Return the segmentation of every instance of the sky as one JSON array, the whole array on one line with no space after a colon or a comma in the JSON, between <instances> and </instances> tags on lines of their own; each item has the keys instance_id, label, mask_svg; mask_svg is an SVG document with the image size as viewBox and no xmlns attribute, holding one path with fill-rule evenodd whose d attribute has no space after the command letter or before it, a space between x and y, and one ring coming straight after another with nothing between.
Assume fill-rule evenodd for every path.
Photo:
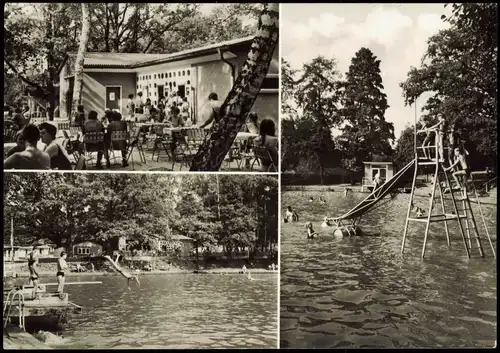
<instances>
[{"instance_id":1,"label":"sky","mask_svg":"<svg viewBox=\"0 0 500 353\"><path fill-rule=\"evenodd\" d=\"M431 36L447 26L440 18L442 14L450 15L451 11L442 4L361 4L281 4L281 56L290 63L293 69L300 69L303 63L307 62L320 55L337 60L339 71L345 75L348 70L352 57L362 47L368 47L381 62L380 67L385 93L390 106L386 111L385 120L394 123L396 140L407 124L413 124L415 113L414 107L405 107L404 101L399 83L404 81L411 66L418 67L427 47L426 41ZM423 106L428 95L417 100L417 108Z\"/></svg>"}]
</instances>

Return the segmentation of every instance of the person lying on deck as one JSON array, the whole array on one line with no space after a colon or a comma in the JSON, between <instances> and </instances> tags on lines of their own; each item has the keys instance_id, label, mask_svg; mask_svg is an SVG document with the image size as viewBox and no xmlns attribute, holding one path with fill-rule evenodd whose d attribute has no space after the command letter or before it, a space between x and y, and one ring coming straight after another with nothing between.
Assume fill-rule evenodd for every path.
<instances>
[{"instance_id":1,"label":"person lying on deck","mask_svg":"<svg viewBox=\"0 0 500 353\"><path fill-rule=\"evenodd\" d=\"M104 258L108 259L112 264L115 269L123 276L128 279L127 280L128 289L131 290L130 285L130 280L135 280L140 286L140 283L137 276L132 274L119 266L118 264L118 260L120 256L118 253L116 256L116 258L114 262L109 255L104 256Z\"/></svg>"}]
</instances>

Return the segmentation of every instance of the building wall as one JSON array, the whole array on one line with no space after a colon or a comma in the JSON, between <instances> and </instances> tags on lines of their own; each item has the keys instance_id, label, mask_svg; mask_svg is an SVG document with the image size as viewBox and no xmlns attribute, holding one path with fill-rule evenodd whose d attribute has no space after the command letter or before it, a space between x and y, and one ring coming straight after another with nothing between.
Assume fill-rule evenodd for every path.
<instances>
[{"instance_id":1,"label":"building wall","mask_svg":"<svg viewBox=\"0 0 500 353\"><path fill-rule=\"evenodd\" d=\"M73 255L76 256L96 256L101 254L103 249L101 245L93 243L84 243L80 244L77 244L73 246ZM88 254L79 254L78 251L79 248L89 248L90 250Z\"/></svg>"},{"instance_id":2,"label":"building wall","mask_svg":"<svg viewBox=\"0 0 500 353\"><path fill-rule=\"evenodd\" d=\"M121 103L121 113L124 114L126 110L126 106L129 94L136 94L136 73L118 73L96 72L88 72L84 73L82 97L82 104L84 107L87 115L89 111L93 110L97 111L98 115L103 116L104 115L106 94L106 86L122 86L122 91L120 99Z\"/></svg>"},{"instance_id":3,"label":"building wall","mask_svg":"<svg viewBox=\"0 0 500 353\"><path fill-rule=\"evenodd\" d=\"M217 93L222 104L230 91L233 85L231 74L231 67L220 59L216 61L195 65L197 74L196 81L196 121L199 125L207 120L211 112L211 108L208 102L208 95L213 92ZM278 89L273 90L267 90L264 92L260 92L251 110L256 112L260 120L267 118L272 118L276 125L276 133L278 133L279 112L278 101ZM239 76L240 71L248 56L248 49L233 51L237 57L226 60L235 65L235 78ZM279 73L279 65L278 48L276 48L267 74L275 75Z\"/></svg>"}]
</instances>

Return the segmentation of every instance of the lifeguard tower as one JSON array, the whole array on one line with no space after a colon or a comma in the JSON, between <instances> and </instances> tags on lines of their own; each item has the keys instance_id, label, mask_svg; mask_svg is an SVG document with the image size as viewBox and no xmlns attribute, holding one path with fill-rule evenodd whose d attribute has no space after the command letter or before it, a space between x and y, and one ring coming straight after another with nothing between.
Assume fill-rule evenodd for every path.
<instances>
[{"instance_id":1,"label":"lifeguard tower","mask_svg":"<svg viewBox=\"0 0 500 353\"><path fill-rule=\"evenodd\" d=\"M410 222L418 222L425 223L424 243L422 249L421 258L424 258L431 223L444 223L444 228L448 244L450 246L450 238L448 222L457 222L467 255L470 259L472 251L478 252L480 256L484 258L484 252L476 220L471 205L469 194L473 194L478 207L484 228L494 256L496 257L495 248L491 240L473 178L473 173L467 176L463 176L462 185L453 185L450 181L452 171L445 171L445 162L453 151L453 147L445 144L441 150L444 155L439 155L440 148L437 128L417 131L415 120L414 143L415 158L414 162L415 167L401 249L403 255ZM434 168L434 175L432 182L431 191L428 197L429 201L429 207L426 213L415 215L414 201L415 197L415 187L419 171L426 168ZM426 146L417 146L417 134L434 133L434 145ZM439 203L440 210L436 212L435 203ZM451 201L451 207L448 206L446 201ZM451 131L444 131L446 135ZM444 141L449 141L445 137ZM449 195L448 199L444 195Z\"/></svg>"}]
</instances>

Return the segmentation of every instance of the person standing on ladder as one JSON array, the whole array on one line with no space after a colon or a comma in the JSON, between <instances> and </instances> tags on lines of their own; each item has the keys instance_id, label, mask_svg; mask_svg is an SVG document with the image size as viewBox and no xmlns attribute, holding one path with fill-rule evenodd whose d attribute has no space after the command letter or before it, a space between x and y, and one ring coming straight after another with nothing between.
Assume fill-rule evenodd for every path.
<instances>
[{"instance_id":1,"label":"person standing on ladder","mask_svg":"<svg viewBox=\"0 0 500 353\"><path fill-rule=\"evenodd\" d=\"M468 177L469 177L470 171L465 155L458 146L457 148L454 149L455 156L455 160L453 164L448 167L443 169L447 172L458 166L460 169L452 173L453 177L459 188L463 190L463 197L467 197L466 192L465 184ZM463 179L461 183L459 177Z\"/></svg>"},{"instance_id":2,"label":"person standing on ladder","mask_svg":"<svg viewBox=\"0 0 500 353\"><path fill-rule=\"evenodd\" d=\"M439 113L438 118L438 123L436 126L438 129L437 137L438 151L439 157L438 155L439 161L439 162L443 163L445 162L444 147L445 134L447 130L447 125L448 125L442 114L443 113Z\"/></svg>"}]
</instances>

